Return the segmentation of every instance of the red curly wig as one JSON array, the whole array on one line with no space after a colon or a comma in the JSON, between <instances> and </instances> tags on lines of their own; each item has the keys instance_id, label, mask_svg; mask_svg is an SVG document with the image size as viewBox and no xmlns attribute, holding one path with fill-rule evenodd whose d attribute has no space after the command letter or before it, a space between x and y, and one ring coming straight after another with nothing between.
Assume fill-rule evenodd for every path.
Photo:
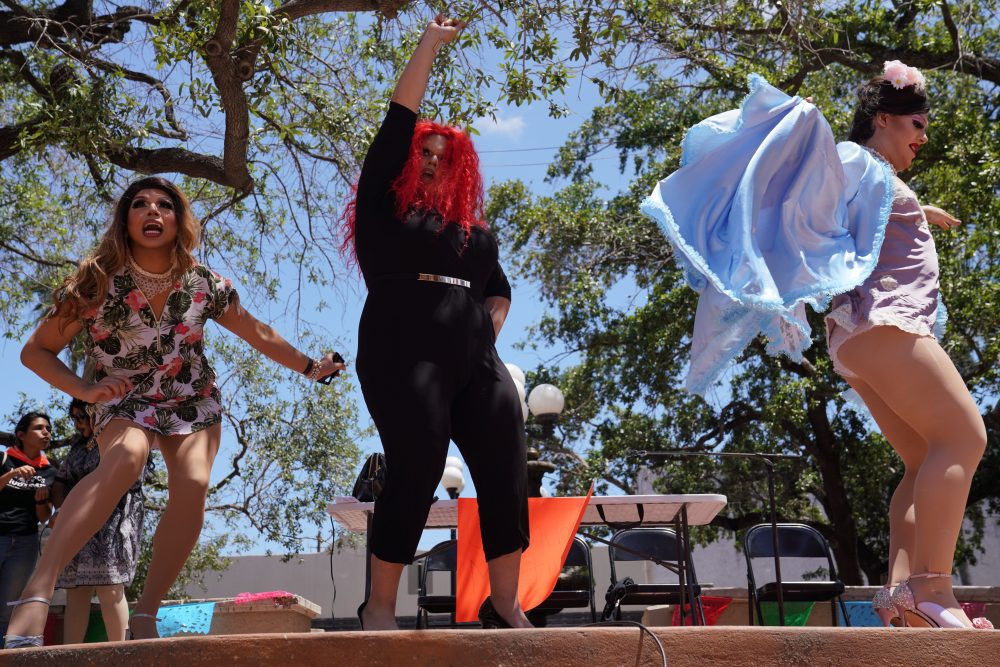
<instances>
[{"instance_id":1,"label":"red curly wig","mask_svg":"<svg viewBox=\"0 0 1000 667\"><path fill-rule=\"evenodd\" d=\"M484 188L479 166L479 159L470 136L462 129L421 119L416 125L407 161L391 188L396 200L396 216L402 220L411 208L421 212L434 211L441 215L444 224L457 224L468 234L474 226L486 227L483 217ZM447 139L447 149L433 183L424 183L421 178L423 142L431 135L439 135ZM352 258L356 261L355 235L356 213L356 195L344 210L342 251L349 251Z\"/></svg>"}]
</instances>

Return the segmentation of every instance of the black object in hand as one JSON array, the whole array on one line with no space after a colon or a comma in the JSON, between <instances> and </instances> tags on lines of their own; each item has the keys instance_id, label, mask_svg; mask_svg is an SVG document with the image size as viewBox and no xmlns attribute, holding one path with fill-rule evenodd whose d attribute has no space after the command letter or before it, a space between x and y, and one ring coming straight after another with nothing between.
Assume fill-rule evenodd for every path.
<instances>
[{"instance_id":1,"label":"black object in hand","mask_svg":"<svg viewBox=\"0 0 1000 667\"><path fill-rule=\"evenodd\" d=\"M325 385L329 385L335 377L336 377L340 374L339 370L317 381ZM344 363L343 357L339 353L335 352L333 354L333 361L336 363Z\"/></svg>"}]
</instances>

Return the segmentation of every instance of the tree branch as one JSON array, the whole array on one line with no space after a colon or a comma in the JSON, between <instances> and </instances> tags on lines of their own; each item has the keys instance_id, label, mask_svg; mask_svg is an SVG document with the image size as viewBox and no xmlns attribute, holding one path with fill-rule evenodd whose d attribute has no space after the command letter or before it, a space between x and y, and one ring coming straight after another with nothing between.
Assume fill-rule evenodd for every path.
<instances>
[{"instance_id":1,"label":"tree branch","mask_svg":"<svg viewBox=\"0 0 1000 667\"><path fill-rule=\"evenodd\" d=\"M14 63L18 68L18 73L24 81L28 83L35 92L43 99L48 102L52 101L50 90L39 80L34 75L30 69L26 57L19 51L12 49L0 49L0 57L4 57Z\"/></svg>"},{"instance_id":2,"label":"tree branch","mask_svg":"<svg viewBox=\"0 0 1000 667\"><path fill-rule=\"evenodd\" d=\"M204 47L204 57L219 93L225 116L224 144L222 166L228 185L242 192L250 192L255 185L249 173L247 162L247 152L249 137L249 108L241 79L237 77L235 63L231 54L239 17L240 0L223 0L215 33Z\"/></svg>"},{"instance_id":3,"label":"tree branch","mask_svg":"<svg viewBox=\"0 0 1000 667\"><path fill-rule=\"evenodd\" d=\"M961 46L961 37L951 13L950 7L947 0L940 0L939 4L941 8L943 21L951 38L953 47L952 52L957 62L960 62L962 57Z\"/></svg>"},{"instance_id":4,"label":"tree branch","mask_svg":"<svg viewBox=\"0 0 1000 667\"><path fill-rule=\"evenodd\" d=\"M39 126L42 122L40 118L36 118L10 126L0 127L0 162L18 153L23 149L20 140L21 133L32 128Z\"/></svg>"},{"instance_id":5,"label":"tree branch","mask_svg":"<svg viewBox=\"0 0 1000 667\"><path fill-rule=\"evenodd\" d=\"M6 0L2 3L10 7L12 11L0 12L0 46L10 46L23 43L35 43L41 38L51 33L61 38L94 43L120 43L129 30L131 19L152 17L147 10L133 6L121 7L111 14L94 17L90 1L68 0L58 7L40 12L34 12L13 0Z\"/></svg>"},{"instance_id":6,"label":"tree branch","mask_svg":"<svg viewBox=\"0 0 1000 667\"><path fill-rule=\"evenodd\" d=\"M127 147L109 150L105 155L106 159L118 166L143 173L151 174L167 172L176 172L197 178L204 178L220 184L242 190L246 183L238 177L233 179L224 167L223 160L217 157L193 152L182 148L168 148L148 149Z\"/></svg>"},{"instance_id":7,"label":"tree branch","mask_svg":"<svg viewBox=\"0 0 1000 667\"><path fill-rule=\"evenodd\" d=\"M283 18L292 21L317 14L339 12L378 12L389 18L395 18L401 8L411 3L413 0L292 0L274 10L271 15L276 22ZM264 38L258 38L239 50L237 56L240 68L245 80L251 77L256 68L256 60L264 43Z\"/></svg>"}]
</instances>

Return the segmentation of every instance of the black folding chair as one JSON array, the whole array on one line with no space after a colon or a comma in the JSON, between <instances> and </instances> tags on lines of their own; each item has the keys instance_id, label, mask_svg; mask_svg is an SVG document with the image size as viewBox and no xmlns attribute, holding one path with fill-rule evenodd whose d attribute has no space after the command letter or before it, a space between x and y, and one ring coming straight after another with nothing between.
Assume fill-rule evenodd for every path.
<instances>
[{"instance_id":1,"label":"black folding chair","mask_svg":"<svg viewBox=\"0 0 1000 667\"><path fill-rule=\"evenodd\" d=\"M664 528L629 528L617 532L612 538L609 550L612 590L619 582L616 570L616 562L652 560L649 557L678 567L683 556L675 530ZM697 613L704 624L704 612L701 605L701 588L692 573L689 569L686 574L691 580L695 600L686 599L687 589L679 583L655 583L633 584L628 587L615 611L615 618L621 620L621 606L628 604L650 605L657 604L680 604L691 605L692 613Z\"/></svg>"},{"instance_id":2,"label":"black folding chair","mask_svg":"<svg viewBox=\"0 0 1000 667\"><path fill-rule=\"evenodd\" d=\"M457 560L457 540L449 540L435 545L430 551L430 555L424 558L419 573L418 593L417 602L418 610L416 624L417 629L429 627L429 614L454 614L456 607L456 595L428 595L428 573L435 572L455 572Z\"/></svg>"},{"instance_id":3,"label":"black folding chair","mask_svg":"<svg viewBox=\"0 0 1000 667\"><path fill-rule=\"evenodd\" d=\"M577 535L573 540L569 551L563 565L563 570L570 567L586 567L586 587L579 587L572 578L565 585L562 580L556 583L556 587L546 600L531 611L548 612L555 613L567 608L583 608L589 606L593 623L597 621L594 593L595 587L590 546Z\"/></svg>"},{"instance_id":4,"label":"black folding chair","mask_svg":"<svg viewBox=\"0 0 1000 667\"><path fill-rule=\"evenodd\" d=\"M779 559L796 558L825 560L830 579L823 581L781 581L782 600L793 602L805 601L818 602L831 601L832 625L837 626L837 606L838 602L846 625L850 625L842 595L845 589L844 583L839 580L829 543L816 529L803 524L783 523L777 525ZM747 565L749 615L750 625L754 625L754 610L761 625L764 621L761 602L768 601L777 601L778 584L775 580L758 587L752 561L756 558L774 559L772 524L753 525L744 536L743 544Z\"/></svg>"}]
</instances>

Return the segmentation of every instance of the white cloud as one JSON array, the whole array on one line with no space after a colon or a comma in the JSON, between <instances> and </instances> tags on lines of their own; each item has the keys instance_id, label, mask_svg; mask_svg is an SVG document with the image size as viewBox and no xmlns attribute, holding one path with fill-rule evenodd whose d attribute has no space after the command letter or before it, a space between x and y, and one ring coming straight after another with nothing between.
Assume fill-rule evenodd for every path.
<instances>
[{"instance_id":1,"label":"white cloud","mask_svg":"<svg viewBox=\"0 0 1000 667\"><path fill-rule=\"evenodd\" d=\"M478 119L475 123L476 128L485 135L497 135L515 140L520 139L526 126L526 124L522 116L517 115L507 118L502 118L498 116L495 120L489 117L485 117Z\"/></svg>"}]
</instances>

